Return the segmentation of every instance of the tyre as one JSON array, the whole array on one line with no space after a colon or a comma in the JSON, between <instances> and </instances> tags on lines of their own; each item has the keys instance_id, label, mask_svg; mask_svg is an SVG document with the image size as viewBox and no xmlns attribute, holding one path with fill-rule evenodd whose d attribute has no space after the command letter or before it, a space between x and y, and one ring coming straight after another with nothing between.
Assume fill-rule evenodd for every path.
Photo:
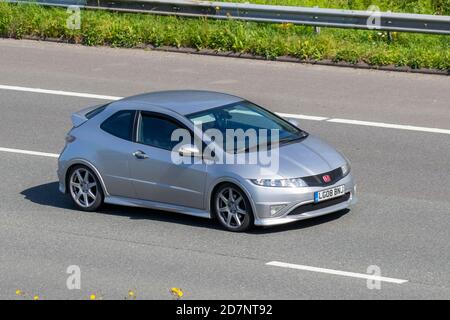
<instances>
[{"instance_id":1,"label":"tyre","mask_svg":"<svg viewBox=\"0 0 450 320\"><path fill-rule=\"evenodd\" d=\"M249 200L243 191L233 184L228 183L219 187L217 191L215 192L213 200L213 207L215 216L221 225L229 231L242 232L250 229L253 225L253 212Z\"/></svg>"},{"instance_id":2,"label":"tyre","mask_svg":"<svg viewBox=\"0 0 450 320\"><path fill-rule=\"evenodd\" d=\"M69 193L72 200L77 208L84 211L95 211L103 204L104 194L99 180L93 171L88 167L81 165L77 165L70 170L68 177L68 181Z\"/></svg>"}]
</instances>

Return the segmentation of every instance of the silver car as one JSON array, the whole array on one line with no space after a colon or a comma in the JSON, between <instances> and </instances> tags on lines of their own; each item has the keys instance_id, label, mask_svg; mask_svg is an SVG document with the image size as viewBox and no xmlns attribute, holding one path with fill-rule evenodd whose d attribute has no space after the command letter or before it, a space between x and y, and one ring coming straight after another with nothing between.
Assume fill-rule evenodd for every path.
<instances>
[{"instance_id":1,"label":"silver car","mask_svg":"<svg viewBox=\"0 0 450 320\"><path fill-rule=\"evenodd\" d=\"M328 144L298 128L298 126L244 99L227 94L205 91L165 91L138 95L103 105L87 108L72 115L73 127L66 137L66 144L59 158L58 168L59 186L60 191L69 195L78 209L86 211L95 211L104 203L158 209L207 218L215 218L229 231L244 231L254 225L267 226L282 224L320 216L347 208L356 201L354 183L348 160ZM229 137L230 129L244 134L244 141L225 146L207 132L215 132L217 136ZM269 157L271 168L267 169L267 162L239 162L239 159L260 159ZM184 131L192 140L179 142ZM249 132L257 133L257 140L249 139ZM218 161L219 155L225 158L230 161ZM262 139L261 132L267 133Z\"/></svg>"}]
</instances>

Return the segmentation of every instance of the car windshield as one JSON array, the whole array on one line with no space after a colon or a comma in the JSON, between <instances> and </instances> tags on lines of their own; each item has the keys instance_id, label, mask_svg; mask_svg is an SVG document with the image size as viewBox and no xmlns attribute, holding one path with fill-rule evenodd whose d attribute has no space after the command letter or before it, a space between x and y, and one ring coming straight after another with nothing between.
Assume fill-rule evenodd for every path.
<instances>
[{"instance_id":1,"label":"car windshield","mask_svg":"<svg viewBox=\"0 0 450 320\"><path fill-rule=\"evenodd\" d=\"M228 129L235 130L241 129L245 132L250 129L254 129L258 134L260 129L267 129L267 141L273 141L270 130L278 130L278 135L279 143L283 144L305 138L307 133L299 129L285 120L273 114L258 106L247 101L240 102L231 104L187 115L187 118L197 126L201 125L201 129L205 132L210 129L218 129L225 138ZM251 139L246 139L244 148L238 148L238 145L234 146L234 151L238 152L242 150L248 151L258 146L265 139L257 134L257 140L252 142Z\"/></svg>"}]
</instances>

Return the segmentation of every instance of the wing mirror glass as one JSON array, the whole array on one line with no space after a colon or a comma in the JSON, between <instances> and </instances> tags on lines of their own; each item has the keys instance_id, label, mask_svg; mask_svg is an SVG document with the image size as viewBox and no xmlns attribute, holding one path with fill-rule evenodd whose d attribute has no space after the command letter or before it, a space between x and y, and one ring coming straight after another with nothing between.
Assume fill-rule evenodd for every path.
<instances>
[{"instance_id":1,"label":"wing mirror glass","mask_svg":"<svg viewBox=\"0 0 450 320\"><path fill-rule=\"evenodd\" d=\"M194 145L184 145L180 147L178 152L180 156L189 157L201 157L202 155L199 149Z\"/></svg>"},{"instance_id":2,"label":"wing mirror glass","mask_svg":"<svg viewBox=\"0 0 450 320\"><path fill-rule=\"evenodd\" d=\"M188 144L189 145L184 145L179 148L178 151L179 155L185 157L190 157L201 158L205 160L209 160L213 161L215 160L215 156L214 155L206 154L202 154L202 153L197 146Z\"/></svg>"}]
</instances>

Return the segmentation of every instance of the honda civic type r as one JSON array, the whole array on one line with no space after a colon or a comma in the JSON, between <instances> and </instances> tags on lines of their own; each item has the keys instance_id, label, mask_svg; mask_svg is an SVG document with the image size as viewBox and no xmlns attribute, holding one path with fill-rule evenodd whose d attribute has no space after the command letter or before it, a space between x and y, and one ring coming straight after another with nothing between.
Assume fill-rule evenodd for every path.
<instances>
[{"instance_id":1,"label":"honda civic type r","mask_svg":"<svg viewBox=\"0 0 450 320\"><path fill-rule=\"evenodd\" d=\"M215 92L190 90L155 92L130 97L104 105L87 108L72 115L73 127L66 136L66 144L59 158L58 166L59 190L69 195L78 209L86 211L95 211L104 203L164 210L208 218L215 218L229 231L243 231L254 225L267 226L282 224L324 215L347 208L356 201L354 184L349 162L343 155L324 142L300 129L295 125L261 107L239 97ZM267 132L266 139L245 139L244 144L231 144L231 148L225 147L209 134L212 129L226 137L230 129L247 132ZM221 153L233 160L240 156L263 156L272 155L271 161L275 170L264 170L267 163L236 163L232 161L217 161ZM180 139L174 139L174 134L180 128L192 138L192 143L180 143ZM262 149L263 141L268 144Z\"/></svg>"}]
</instances>

